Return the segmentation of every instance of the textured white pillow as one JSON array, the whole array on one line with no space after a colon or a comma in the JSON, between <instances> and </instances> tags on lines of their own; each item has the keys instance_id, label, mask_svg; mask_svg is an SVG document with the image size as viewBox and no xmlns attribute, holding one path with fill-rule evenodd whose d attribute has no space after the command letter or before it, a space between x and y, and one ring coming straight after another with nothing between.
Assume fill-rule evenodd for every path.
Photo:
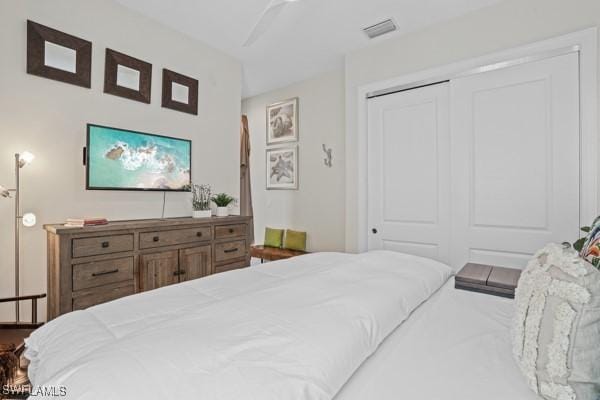
<instances>
[{"instance_id":1,"label":"textured white pillow","mask_svg":"<svg viewBox=\"0 0 600 400\"><path fill-rule=\"evenodd\" d=\"M600 271L584 260L575 251L556 244L550 244L536 253L521 276L515 295L516 311L513 329L513 351L519 365L531 388L545 399L558 400L600 400Z\"/></svg>"}]
</instances>

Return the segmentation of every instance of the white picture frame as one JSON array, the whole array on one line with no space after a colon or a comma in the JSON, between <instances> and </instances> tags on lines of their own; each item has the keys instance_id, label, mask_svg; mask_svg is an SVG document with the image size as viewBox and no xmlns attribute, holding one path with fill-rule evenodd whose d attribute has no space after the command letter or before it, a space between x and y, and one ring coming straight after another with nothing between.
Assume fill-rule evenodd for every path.
<instances>
[{"instance_id":1,"label":"white picture frame","mask_svg":"<svg viewBox=\"0 0 600 400\"><path fill-rule=\"evenodd\" d=\"M266 149L266 190L297 190L299 173L298 168L298 145L290 147L279 147Z\"/></svg>"},{"instance_id":2,"label":"white picture frame","mask_svg":"<svg viewBox=\"0 0 600 400\"><path fill-rule=\"evenodd\" d=\"M299 108L298 110L299 101L298 97L293 98L269 105L266 110L267 127L267 136L266 141L268 145L278 144L288 142L294 142L298 141L299 135L298 123L299 119Z\"/></svg>"}]
</instances>

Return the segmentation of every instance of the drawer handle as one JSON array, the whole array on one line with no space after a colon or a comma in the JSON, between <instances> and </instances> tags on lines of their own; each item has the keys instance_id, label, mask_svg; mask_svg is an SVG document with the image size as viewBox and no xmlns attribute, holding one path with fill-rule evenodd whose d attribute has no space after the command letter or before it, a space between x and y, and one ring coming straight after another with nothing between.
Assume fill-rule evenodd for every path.
<instances>
[{"instance_id":1,"label":"drawer handle","mask_svg":"<svg viewBox=\"0 0 600 400\"><path fill-rule=\"evenodd\" d=\"M198 237L202 237L203 235L203 233L201 232L197 232L196 235Z\"/></svg>"},{"instance_id":2,"label":"drawer handle","mask_svg":"<svg viewBox=\"0 0 600 400\"><path fill-rule=\"evenodd\" d=\"M229 228L229 233L234 233L235 230L233 228Z\"/></svg>"},{"instance_id":3,"label":"drawer handle","mask_svg":"<svg viewBox=\"0 0 600 400\"><path fill-rule=\"evenodd\" d=\"M108 248L110 244L108 241L104 241L106 242L102 242L101 246L103 247L101 248Z\"/></svg>"},{"instance_id":4,"label":"drawer handle","mask_svg":"<svg viewBox=\"0 0 600 400\"><path fill-rule=\"evenodd\" d=\"M224 250L224 253L233 253L238 251L238 248L231 248L233 249L228 249Z\"/></svg>"},{"instance_id":5,"label":"drawer handle","mask_svg":"<svg viewBox=\"0 0 600 400\"><path fill-rule=\"evenodd\" d=\"M119 272L119 269L115 269L113 270L105 271L101 272L93 273L92 274L93 277L97 277L101 276L106 275L117 273Z\"/></svg>"},{"instance_id":6,"label":"drawer handle","mask_svg":"<svg viewBox=\"0 0 600 400\"><path fill-rule=\"evenodd\" d=\"M159 236L154 236L153 239L154 242L158 242L160 240Z\"/></svg>"}]
</instances>

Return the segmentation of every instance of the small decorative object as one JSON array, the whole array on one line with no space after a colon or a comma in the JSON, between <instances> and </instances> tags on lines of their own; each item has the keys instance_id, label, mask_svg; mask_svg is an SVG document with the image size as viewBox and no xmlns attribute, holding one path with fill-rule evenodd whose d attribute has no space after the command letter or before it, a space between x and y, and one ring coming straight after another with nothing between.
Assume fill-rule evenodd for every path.
<instances>
[{"instance_id":1,"label":"small decorative object","mask_svg":"<svg viewBox=\"0 0 600 400\"><path fill-rule=\"evenodd\" d=\"M90 42L31 21L27 21L27 73L88 88L91 88L91 67L92 43Z\"/></svg>"},{"instance_id":2,"label":"small decorative object","mask_svg":"<svg viewBox=\"0 0 600 400\"><path fill-rule=\"evenodd\" d=\"M26 151L15 154L14 158L15 174L15 185L14 189L8 189L0 186L0 195L5 198L11 198L11 193L14 193L15 203L14 236L15 250L14 256L15 280L15 297L19 297L20 293L20 234L21 224L26 227L33 227L36 223L36 216L32 213L21 214L20 199L20 169L32 163L35 157L32 153ZM20 313L19 302L15 301L15 322L20 323Z\"/></svg>"},{"instance_id":3,"label":"small decorative object","mask_svg":"<svg viewBox=\"0 0 600 400\"><path fill-rule=\"evenodd\" d=\"M211 205L211 189L210 185L193 185L192 190L193 197L192 201L193 209L193 218L208 218L212 216Z\"/></svg>"},{"instance_id":4,"label":"small decorative object","mask_svg":"<svg viewBox=\"0 0 600 400\"><path fill-rule=\"evenodd\" d=\"M267 108L267 145L293 141L297 141L299 136L298 127L298 98L294 98L270 105Z\"/></svg>"},{"instance_id":5,"label":"small decorative object","mask_svg":"<svg viewBox=\"0 0 600 400\"><path fill-rule=\"evenodd\" d=\"M306 242L307 236L306 232L298 231L288 229L285 231L284 248L286 249L302 251L306 251Z\"/></svg>"},{"instance_id":6,"label":"small decorative object","mask_svg":"<svg viewBox=\"0 0 600 400\"><path fill-rule=\"evenodd\" d=\"M183 75L163 68L162 106L162 107L171 109L195 115L198 115L198 80Z\"/></svg>"},{"instance_id":7,"label":"small decorative object","mask_svg":"<svg viewBox=\"0 0 600 400\"><path fill-rule=\"evenodd\" d=\"M264 246L276 248L281 248L283 244L283 240L284 230L282 229L277 229L266 227L265 230Z\"/></svg>"},{"instance_id":8,"label":"small decorative object","mask_svg":"<svg viewBox=\"0 0 600 400\"><path fill-rule=\"evenodd\" d=\"M572 247L579 252L579 255L586 260L596 268L600 270L600 216L593 221L592 226L586 226L581 228L581 231L587 234L585 237L581 238L572 244L566 242L562 244L566 247Z\"/></svg>"},{"instance_id":9,"label":"small decorative object","mask_svg":"<svg viewBox=\"0 0 600 400\"><path fill-rule=\"evenodd\" d=\"M266 163L267 167L266 174L266 186L267 190L280 189L294 190L298 189L298 146L288 148L274 148L266 150Z\"/></svg>"},{"instance_id":10,"label":"small decorative object","mask_svg":"<svg viewBox=\"0 0 600 400\"><path fill-rule=\"evenodd\" d=\"M501 297L514 298L515 292L521 273L521 269L508 268L484 264L468 263L455 275L455 288L458 289L477 292Z\"/></svg>"},{"instance_id":11,"label":"small decorative object","mask_svg":"<svg viewBox=\"0 0 600 400\"><path fill-rule=\"evenodd\" d=\"M151 99L151 90L152 68L151 64L116 51L106 48L105 67L104 93L106 93L150 104Z\"/></svg>"},{"instance_id":12,"label":"small decorative object","mask_svg":"<svg viewBox=\"0 0 600 400\"><path fill-rule=\"evenodd\" d=\"M87 217L83 218L67 218L65 225L67 227L80 227L97 226L106 225L109 223L107 219L102 217Z\"/></svg>"},{"instance_id":13,"label":"small decorative object","mask_svg":"<svg viewBox=\"0 0 600 400\"><path fill-rule=\"evenodd\" d=\"M328 167L331 168L332 166L332 150L331 148L327 148L325 144L323 144L322 147L325 154L324 164Z\"/></svg>"},{"instance_id":14,"label":"small decorative object","mask_svg":"<svg viewBox=\"0 0 600 400\"><path fill-rule=\"evenodd\" d=\"M229 205L235 201L234 198L225 193L220 193L214 196L210 199L215 203L217 207L217 211L216 216L219 217L225 217L229 215Z\"/></svg>"}]
</instances>

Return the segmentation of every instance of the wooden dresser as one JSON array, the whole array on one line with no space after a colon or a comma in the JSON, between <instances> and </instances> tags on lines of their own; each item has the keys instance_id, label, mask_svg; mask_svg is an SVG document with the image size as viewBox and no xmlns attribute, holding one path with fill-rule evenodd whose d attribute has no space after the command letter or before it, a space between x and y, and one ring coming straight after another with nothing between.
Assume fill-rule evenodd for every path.
<instances>
[{"instance_id":1,"label":"wooden dresser","mask_svg":"<svg viewBox=\"0 0 600 400\"><path fill-rule=\"evenodd\" d=\"M44 225L47 235L48 284L48 302L47 319L51 320L64 313L85 308L132 294L221 272L250 266L250 242L249 238L251 217L231 216L198 219L181 218L122 221L111 222L107 225L93 227L75 228L62 225Z\"/></svg>"}]
</instances>

